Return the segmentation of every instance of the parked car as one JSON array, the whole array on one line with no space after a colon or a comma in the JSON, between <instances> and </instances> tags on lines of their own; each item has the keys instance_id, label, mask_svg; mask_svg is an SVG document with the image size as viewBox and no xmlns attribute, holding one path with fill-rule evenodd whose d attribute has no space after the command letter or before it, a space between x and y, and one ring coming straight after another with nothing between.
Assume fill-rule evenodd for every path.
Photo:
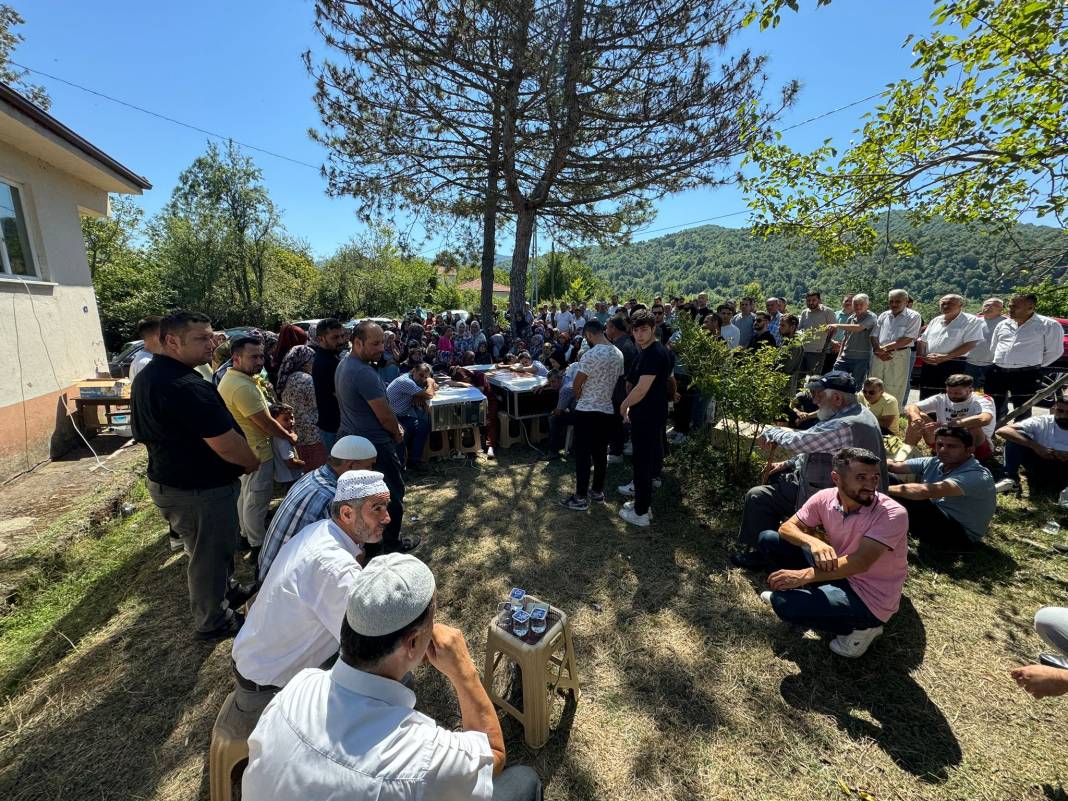
<instances>
[{"instance_id":1,"label":"parked car","mask_svg":"<svg viewBox=\"0 0 1068 801\"><path fill-rule=\"evenodd\" d=\"M136 357L144 348L144 344L143 340L134 340L124 344L117 354L110 358L108 364L111 377L116 378L124 378L129 376L129 372L133 361Z\"/></svg>"},{"instance_id":2,"label":"parked car","mask_svg":"<svg viewBox=\"0 0 1068 801\"><path fill-rule=\"evenodd\" d=\"M367 317L363 318L354 318L348 321L344 326L351 331L355 326L361 322L368 321L376 323L381 326L392 325L394 321L392 318L378 317Z\"/></svg>"}]
</instances>

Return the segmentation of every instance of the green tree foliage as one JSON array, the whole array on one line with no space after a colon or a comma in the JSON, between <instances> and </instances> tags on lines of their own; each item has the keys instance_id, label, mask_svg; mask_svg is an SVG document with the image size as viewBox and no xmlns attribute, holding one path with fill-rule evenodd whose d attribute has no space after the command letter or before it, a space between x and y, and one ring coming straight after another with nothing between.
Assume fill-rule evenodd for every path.
<instances>
[{"instance_id":1,"label":"green tree foliage","mask_svg":"<svg viewBox=\"0 0 1068 801\"><path fill-rule=\"evenodd\" d=\"M540 302L557 301L561 300L571 303L607 299L611 293L611 289L606 281L594 273L593 269L574 255L563 253L550 253L535 260L534 271L537 276L537 295Z\"/></svg>"},{"instance_id":2,"label":"green tree foliage","mask_svg":"<svg viewBox=\"0 0 1068 801\"><path fill-rule=\"evenodd\" d=\"M18 45L24 41L23 35L14 31L14 28L25 23L24 18L9 5L0 4L0 81L11 86L44 110L49 110L51 103L50 97L42 86L26 82L26 71L11 64L11 58Z\"/></svg>"},{"instance_id":3,"label":"green tree foliage","mask_svg":"<svg viewBox=\"0 0 1068 801\"><path fill-rule=\"evenodd\" d=\"M1006 233L978 227L953 224L937 219L914 226L903 212L890 214L890 236L909 245L900 251L880 249L876 254L857 258L843 265L829 266L822 262L816 245L783 235L757 236L751 230L704 226L610 250L593 250L584 259L600 277L625 294L648 295L676 284L687 296L708 289L712 300L751 294L749 282L757 281L765 292L799 302L808 287L820 289L828 301L842 291L868 291L877 308L884 290L899 285L922 301L931 301L948 292L959 292L973 302L988 294L1009 292L1018 282L1020 251L1045 251L1056 247L1064 232L1045 226L1019 225ZM1052 282L1063 282L1068 258L1050 273Z\"/></svg>"},{"instance_id":4,"label":"green tree foliage","mask_svg":"<svg viewBox=\"0 0 1068 801\"><path fill-rule=\"evenodd\" d=\"M857 143L840 153L829 140L811 154L798 153L778 141L758 142L746 159L757 169L746 182L760 232L809 237L827 261L841 263L873 252L895 240L881 225L885 209L907 209L915 222L941 218L951 222L979 222L1009 232L1024 212L1058 221L1063 233L1048 251L1021 251L1018 266L1028 268L1027 282L1042 280L1063 264L1068 247L1062 220L1068 204L1068 139L1068 6L1061 0L947 0L936 5L932 17L935 29L925 37L910 40L915 58L912 75L890 85L882 101L856 136ZM760 22L765 26L779 22L778 11L785 5L796 10L795 0L765 0Z\"/></svg>"}]
</instances>

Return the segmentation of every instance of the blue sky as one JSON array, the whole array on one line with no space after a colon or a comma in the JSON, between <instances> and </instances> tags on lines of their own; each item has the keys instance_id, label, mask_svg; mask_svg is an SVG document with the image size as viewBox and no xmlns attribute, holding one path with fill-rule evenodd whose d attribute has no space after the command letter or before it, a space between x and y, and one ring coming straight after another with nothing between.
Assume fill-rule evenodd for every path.
<instances>
[{"instance_id":1,"label":"blue sky","mask_svg":"<svg viewBox=\"0 0 1068 801\"><path fill-rule=\"evenodd\" d=\"M307 0L232 0L228 2L193 0L178 4L123 0L89 4L58 0L9 0L28 22L20 29L26 39L14 55L20 63L207 130L314 165L321 163L324 153L306 134L319 121L311 98L312 86L299 57L303 51L321 49L313 24L314 5ZM816 11L815 0L803 0L801 14L786 13L779 29L762 32L753 25L737 43L769 55L769 87L773 90L794 77L804 84L798 101L781 122L786 126L879 92L890 81L906 74L912 53L901 46L908 33L927 33L932 5L928 0L840 0ZM150 215L167 202L178 175L206 147L206 136L35 74L30 79L45 86L53 99L52 114L155 185L139 202ZM291 233L309 242L316 256L326 255L361 231L351 199L329 198L316 169L251 151ZM638 240L726 214L715 223L735 227L746 224L745 199L735 187L692 191L661 200L656 219ZM788 132L783 140L797 148L811 148L830 137L845 145L871 101ZM442 242L433 238L417 247L430 256ZM499 240L499 252L511 251L508 242Z\"/></svg>"}]
</instances>

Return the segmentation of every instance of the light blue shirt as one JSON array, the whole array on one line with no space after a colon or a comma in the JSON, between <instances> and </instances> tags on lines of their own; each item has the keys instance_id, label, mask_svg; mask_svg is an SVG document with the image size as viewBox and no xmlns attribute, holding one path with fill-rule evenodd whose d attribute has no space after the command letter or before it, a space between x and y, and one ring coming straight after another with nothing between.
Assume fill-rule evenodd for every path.
<instances>
[{"instance_id":1,"label":"light blue shirt","mask_svg":"<svg viewBox=\"0 0 1068 801\"><path fill-rule=\"evenodd\" d=\"M996 510L996 493L992 474L973 457L952 471L945 472L939 459L933 456L906 460L904 464L911 473L920 476L920 483L935 483L946 480L959 487L965 494L958 496L929 499L946 515L960 524L972 541L979 542L988 531L990 521Z\"/></svg>"}]
</instances>

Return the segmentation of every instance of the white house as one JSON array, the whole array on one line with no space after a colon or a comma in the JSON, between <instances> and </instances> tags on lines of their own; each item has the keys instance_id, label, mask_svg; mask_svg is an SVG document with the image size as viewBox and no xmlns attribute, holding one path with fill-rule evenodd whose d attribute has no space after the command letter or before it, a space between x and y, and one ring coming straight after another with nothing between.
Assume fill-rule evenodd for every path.
<instances>
[{"instance_id":1,"label":"white house","mask_svg":"<svg viewBox=\"0 0 1068 801\"><path fill-rule=\"evenodd\" d=\"M65 411L72 406L70 391L75 382L107 373L107 359L80 223L81 215L104 216L108 211L108 193L140 194L152 185L9 87L0 82L0 481L66 449L74 434Z\"/></svg>"}]
</instances>

